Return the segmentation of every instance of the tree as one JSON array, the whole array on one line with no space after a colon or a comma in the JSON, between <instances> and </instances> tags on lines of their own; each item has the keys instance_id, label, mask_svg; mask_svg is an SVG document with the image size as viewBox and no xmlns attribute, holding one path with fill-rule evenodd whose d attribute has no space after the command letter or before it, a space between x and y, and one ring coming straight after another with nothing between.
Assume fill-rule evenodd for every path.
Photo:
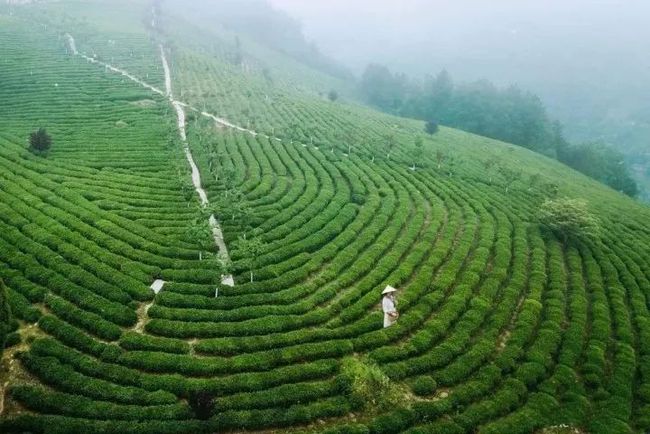
<instances>
[{"instance_id":1,"label":"tree","mask_svg":"<svg viewBox=\"0 0 650 434\"><path fill-rule=\"evenodd\" d=\"M416 170L417 162L422 159L422 157L424 153L424 142L421 136L417 136L415 139L412 153L413 157L413 163L412 170L414 171Z\"/></svg>"},{"instance_id":2,"label":"tree","mask_svg":"<svg viewBox=\"0 0 650 434\"><path fill-rule=\"evenodd\" d=\"M250 282L254 282L254 270L257 268L259 256L263 251L265 247L265 244L261 238L261 231L257 228L247 238L246 235L239 237L236 243L237 248L244 258L243 262L248 269L250 274Z\"/></svg>"},{"instance_id":3,"label":"tree","mask_svg":"<svg viewBox=\"0 0 650 434\"><path fill-rule=\"evenodd\" d=\"M212 414L214 407L214 398L212 394L206 391L197 391L189 394L188 402L194 413L197 419L202 420L206 420L210 418Z\"/></svg>"},{"instance_id":4,"label":"tree","mask_svg":"<svg viewBox=\"0 0 650 434\"><path fill-rule=\"evenodd\" d=\"M362 410L360 409L387 411L394 408L400 404L404 397L404 390L398 385L392 382L388 376L381 370L377 364L368 359L351 356L343 359L339 376L337 382L342 394L348 397L353 409Z\"/></svg>"},{"instance_id":5,"label":"tree","mask_svg":"<svg viewBox=\"0 0 650 434\"><path fill-rule=\"evenodd\" d=\"M539 220L542 226L562 240L565 245L571 240L596 237L600 231L599 221L588 210L586 201L580 199L560 198L562 199L545 200L541 207Z\"/></svg>"},{"instance_id":6,"label":"tree","mask_svg":"<svg viewBox=\"0 0 650 434\"><path fill-rule=\"evenodd\" d=\"M540 173L535 173L537 174L530 175L528 181L529 186L528 190L531 191L536 188L540 185L542 181L542 177Z\"/></svg>"},{"instance_id":7,"label":"tree","mask_svg":"<svg viewBox=\"0 0 650 434\"><path fill-rule=\"evenodd\" d=\"M510 188L514 182L521 178L522 173L521 170L513 169L506 166L499 166L498 170L504 180L505 190L506 195L508 193Z\"/></svg>"},{"instance_id":8,"label":"tree","mask_svg":"<svg viewBox=\"0 0 650 434\"><path fill-rule=\"evenodd\" d=\"M492 170L495 166L497 162L497 160L495 157L491 157L483 161L483 166L485 170L488 174L489 179L488 182L491 186L493 176L492 171Z\"/></svg>"},{"instance_id":9,"label":"tree","mask_svg":"<svg viewBox=\"0 0 650 434\"><path fill-rule=\"evenodd\" d=\"M190 206L190 202L195 194L195 188L190 177L184 175L181 180L181 189L183 196L188 203L188 207Z\"/></svg>"},{"instance_id":10,"label":"tree","mask_svg":"<svg viewBox=\"0 0 650 434\"><path fill-rule=\"evenodd\" d=\"M439 128L438 123L435 119L430 119L426 122L425 126L425 130L428 134L432 135L438 132Z\"/></svg>"},{"instance_id":11,"label":"tree","mask_svg":"<svg viewBox=\"0 0 650 434\"><path fill-rule=\"evenodd\" d=\"M191 243L192 243L199 247L199 260L203 260L203 253L211 249L214 245L212 229L208 223L209 215L206 217L207 212L204 209L199 211L197 216L194 220L189 228L188 228L186 233Z\"/></svg>"},{"instance_id":12,"label":"tree","mask_svg":"<svg viewBox=\"0 0 650 434\"><path fill-rule=\"evenodd\" d=\"M339 96L338 92L335 90L333 89L328 92L328 99L332 102L334 102L338 100Z\"/></svg>"},{"instance_id":13,"label":"tree","mask_svg":"<svg viewBox=\"0 0 650 434\"><path fill-rule=\"evenodd\" d=\"M5 345L6 341L7 334L11 331L11 311L9 303L8 295L6 287L2 279L0 277L0 356L2 355L3 349Z\"/></svg>"},{"instance_id":14,"label":"tree","mask_svg":"<svg viewBox=\"0 0 650 434\"><path fill-rule=\"evenodd\" d=\"M444 153L441 149L437 149L436 152L435 156L437 165L437 169L440 170L444 162L448 157L446 153Z\"/></svg>"},{"instance_id":15,"label":"tree","mask_svg":"<svg viewBox=\"0 0 650 434\"><path fill-rule=\"evenodd\" d=\"M37 131L31 132L29 138L30 150L37 152L45 152L49 150L52 144L52 138L47 132L45 128L41 127Z\"/></svg>"},{"instance_id":16,"label":"tree","mask_svg":"<svg viewBox=\"0 0 650 434\"><path fill-rule=\"evenodd\" d=\"M390 160L390 158L392 151L393 151L396 144L396 140L395 133L392 132L387 134L384 137L384 145L387 155L387 159Z\"/></svg>"},{"instance_id":17,"label":"tree","mask_svg":"<svg viewBox=\"0 0 650 434\"><path fill-rule=\"evenodd\" d=\"M567 146L559 156L560 161L581 172L605 184L618 191L628 195L634 198L638 193L638 186L632 177L621 153L603 143L587 143L583 144Z\"/></svg>"},{"instance_id":18,"label":"tree","mask_svg":"<svg viewBox=\"0 0 650 434\"><path fill-rule=\"evenodd\" d=\"M226 154L224 152L216 150L213 146L209 153L209 170L213 176L216 182L218 183L220 179L220 174L222 170L223 162L225 158Z\"/></svg>"},{"instance_id":19,"label":"tree","mask_svg":"<svg viewBox=\"0 0 650 434\"><path fill-rule=\"evenodd\" d=\"M396 114L402 110L406 87L406 84L403 77L393 75L387 67L379 64L369 64L365 70L359 83L359 90L361 94L368 103L390 113Z\"/></svg>"},{"instance_id":20,"label":"tree","mask_svg":"<svg viewBox=\"0 0 650 434\"><path fill-rule=\"evenodd\" d=\"M446 167L447 167L446 171L449 177L453 176L453 174L455 170L458 166L460 166L461 161L453 157L449 157L447 158Z\"/></svg>"},{"instance_id":21,"label":"tree","mask_svg":"<svg viewBox=\"0 0 650 434\"><path fill-rule=\"evenodd\" d=\"M549 182L542 184L541 188L542 194L549 198L556 198L559 193L559 185L555 183Z\"/></svg>"},{"instance_id":22,"label":"tree","mask_svg":"<svg viewBox=\"0 0 650 434\"><path fill-rule=\"evenodd\" d=\"M296 141L300 142L303 136L302 131L301 125L296 122L291 122L293 123L290 123L287 129L287 137L292 145L294 141Z\"/></svg>"}]
</instances>

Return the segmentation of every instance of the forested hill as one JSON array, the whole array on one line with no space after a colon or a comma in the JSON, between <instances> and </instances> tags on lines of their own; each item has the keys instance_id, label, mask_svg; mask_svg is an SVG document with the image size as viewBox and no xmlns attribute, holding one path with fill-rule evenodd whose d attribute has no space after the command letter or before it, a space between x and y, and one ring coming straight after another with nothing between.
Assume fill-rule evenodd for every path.
<instances>
[{"instance_id":1,"label":"forested hill","mask_svg":"<svg viewBox=\"0 0 650 434\"><path fill-rule=\"evenodd\" d=\"M50 0L25 5L0 5L0 433L208 434L215 432L334 433L646 433L650 429L650 208L552 159L525 148L440 125L425 132L425 123L317 94L325 79L329 85L341 81L242 36L197 25L161 3L142 0ZM384 329L380 306L383 288L397 287L398 322ZM234 57L232 36L241 36L241 58Z\"/></svg>"},{"instance_id":2,"label":"forested hill","mask_svg":"<svg viewBox=\"0 0 650 434\"><path fill-rule=\"evenodd\" d=\"M496 139L519 145L559 160L571 167L607 185L632 197L640 195L643 199L647 193L644 186L640 190L630 165L623 154L604 142L569 143L563 132L564 127L559 121L551 119L544 105L538 96L514 86L499 88L487 80L456 84L446 69L423 80L414 80L402 74L395 74L383 65L371 64L365 70L358 85L359 94L364 101L372 106L392 114L435 122Z\"/></svg>"}]
</instances>

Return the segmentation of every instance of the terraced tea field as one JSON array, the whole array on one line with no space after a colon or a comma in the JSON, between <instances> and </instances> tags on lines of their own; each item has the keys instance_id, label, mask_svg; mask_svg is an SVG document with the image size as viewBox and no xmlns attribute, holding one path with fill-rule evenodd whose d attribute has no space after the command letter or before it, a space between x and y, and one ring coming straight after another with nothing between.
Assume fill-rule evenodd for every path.
<instances>
[{"instance_id":1,"label":"terraced tea field","mask_svg":"<svg viewBox=\"0 0 650 434\"><path fill-rule=\"evenodd\" d=\"M1 365L0 432L203 433L229 431L362 433L412 433L645 432L650 429L650 210L554 161L517 147L443 127L436 135L423 137L424 154L416 155L413 144L423 124L390 117L351 103L330 103L313 91L316 75L284 74L293 64L279 53L266 52L281 64L270 82L259 58L247 52L243 66L227 62L228 42L191 21L174 20L147 2L60 2L0 8L0 269L14 320ZM604 229L598 238L564 244L539 228L539 207L549 195L549 185L563 196L585 199ZM352 398L343 367L350 359L376 364L399 392L399 402L381 412ZM381 290L388 284L398 287L399 320L393 327L382 329ZM47 156L37 156L25 149L28 133L45 125L55 141ZM214 397L207 418L196 413L195 396Z\"/></svg>"}]
</instances>

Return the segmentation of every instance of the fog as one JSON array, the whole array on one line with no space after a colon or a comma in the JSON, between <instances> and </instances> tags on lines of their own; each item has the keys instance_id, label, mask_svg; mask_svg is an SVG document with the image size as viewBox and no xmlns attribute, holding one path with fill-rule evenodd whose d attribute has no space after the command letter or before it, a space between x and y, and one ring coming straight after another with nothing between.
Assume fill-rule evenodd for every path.
<instances>
[{"instance_id":1,"label":"fog","mask_svg":"<svg viewBox=\"0 0 650 434\"><path fill-rule=\"evenodd\" d=\"M604 139L619 146L650 149L650 25L650 2L643 0L500 0L496 1L472 0L441 1L437 0L308 0L268 0L276 7L284 10L302 22L304 33L319 46L324 53L346 65L358 75L369 62L377 62L412 76L432 75L445 67L456 80L466 81L486 78L500 85L516 84L541 96L551 114L563 121L569 137L579 140Z\"/></svg>"}]
</instances>

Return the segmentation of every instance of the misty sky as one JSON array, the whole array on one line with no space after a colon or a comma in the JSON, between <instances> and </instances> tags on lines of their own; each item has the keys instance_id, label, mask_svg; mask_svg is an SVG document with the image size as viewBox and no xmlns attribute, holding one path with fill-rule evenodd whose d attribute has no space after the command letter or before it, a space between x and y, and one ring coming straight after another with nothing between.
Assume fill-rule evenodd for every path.
<instances>
[{"instance_id":1,"label":"misty sky","mask_svg":"<svg viewBox=\"0 0 650 434\"><path fill-rule=\"evenodd\" d=\"M393 0L268 0L276 7L284 10L302 22L306 36L317 43L323 52L348 66L358 75L369 62L378 62L415 77L436 73L443 68L448 69L456 80L467 81L486 78L500 85L517 84L540 95L553 114L568 124L569 130L584 139L590 139L588 127L594 116L607 123L611 119L621 127L639 120L650 126L650 0L645 0Z\"/></svg>"},{"instance_id":2,"label":"misty sky","mask_svg":"<svg viewBox=\"0 0 650 434\"><path fill-rule=\"evenodd\" d=\"M371 61L388 63L411 70L418 68L423 72L430 70L425 65L449 58L465 58L471 61L499 61L505 59L517 61L516 53L533 58L553 49L567 61L576 61L614 49L622 49L626 52L635 50L635 56L647 56L647 48L650 37L647 24L650 19L650 2L645 0L497 0L493 1L477 0L320 0L270 0L272 4L287 11L302 22L308 38L315 40L326 53L344 62L358 71ZM569 55L582 51L578 59Z\"/></svg>"}]
</instances>

